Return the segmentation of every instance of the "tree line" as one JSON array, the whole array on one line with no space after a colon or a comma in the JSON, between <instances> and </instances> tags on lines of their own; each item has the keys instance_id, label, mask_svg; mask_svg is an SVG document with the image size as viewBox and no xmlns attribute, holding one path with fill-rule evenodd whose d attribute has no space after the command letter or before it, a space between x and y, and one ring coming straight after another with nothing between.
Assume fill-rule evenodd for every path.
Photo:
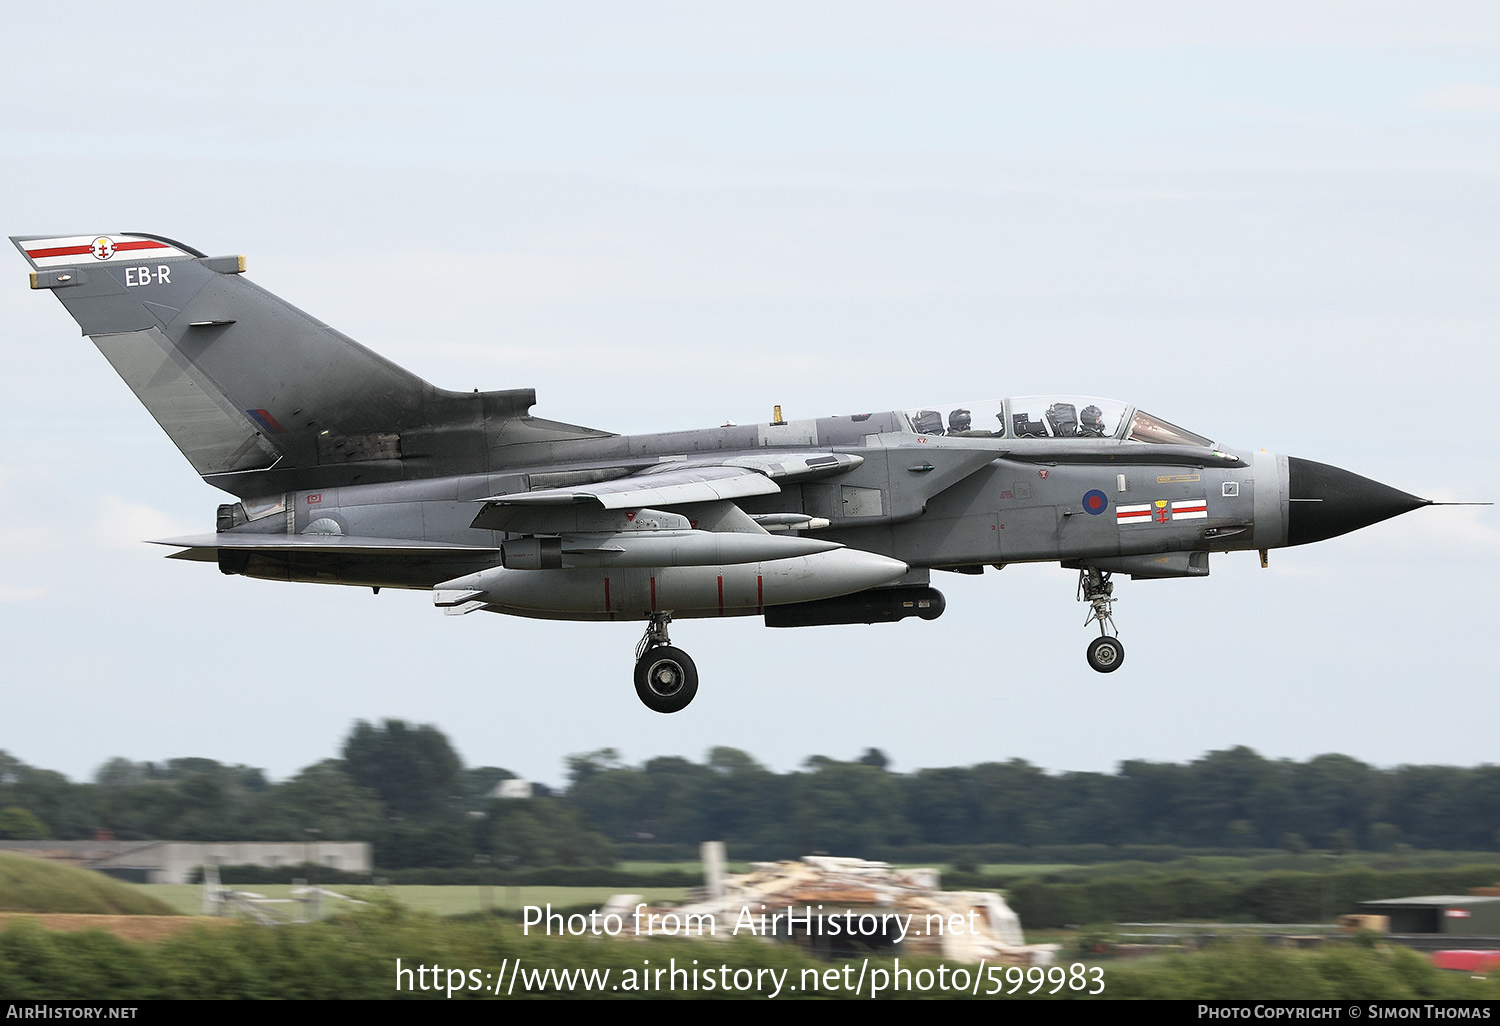
<instances>
[{"instance_id":1,"label":"tree line","mask_svg":"<svg viewBox=\"0 0 1500 1026\"><path fill-rule=\"evenodd\" d=\"M1402 847L1479 851L1500 849L1493 809L1500 808L1500 767L1405 766L1381 770L1344 755L1322 755L1303 762L1267 759L1245 746L1213 752L1185 765L1128 760L1113 773L1049 773L1021 759L897 774L877 748L848 761L813 755L795 772L775 773L738 748L714 747L702 762L662 756L631 767L612 748L568 757L568 788L556 794L541 786L529 801L490 798L497 783L515 775L499 767L466 768L440 730L395 720L355 725L338 754L275 784L259 769L192 757L157 763L110 759L84 784L0 753L0 838L234 840L368 840L380 868L606 866L620 853L652 845L691 848L704 839L725 839L735 859L793 857L815 851L889 859L916 847L1160 846L1252 850L1391 850Z\"/></svg>"},{"instance_id":2,"label":"tree line","mask_svg":"<svg viewBox=\"0 0 1500 1026\"><path fill-rule=\"evenodd\" d=\"M1304 762L1266 759L1247 747L1209 753L1186 765L1133 760L1122 763L1114 774L1077 772L1050 774L1022 759L894 774L885 755L874 748L852 762L814 756L796 773L775 774L734 748L713 748L702 765L675 757L656 758L639 767L624 767L611 749L570 758L569 801L599 830L612 839L650 838L671 843L713 837L752 848L856 853L919 845L1086 845L1261 849L1391 850L1399 846L1478 851L1500 848L1494 809L1500 808L1500 767L1415 766L1379 769L1342 754L1321 755Z\"/></svg>"}]
</instances>

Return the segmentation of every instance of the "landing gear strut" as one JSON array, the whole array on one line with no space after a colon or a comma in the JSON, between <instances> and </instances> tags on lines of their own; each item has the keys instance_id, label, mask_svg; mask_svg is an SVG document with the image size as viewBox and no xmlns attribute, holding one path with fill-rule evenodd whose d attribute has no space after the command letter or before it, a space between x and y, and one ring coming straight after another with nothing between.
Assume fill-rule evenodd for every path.
<instances>
[{"instance_id":1,"label":"landing gear strut","mask_svg":"<svg viewBox=\"0 0 1500 1026\"><path fill-rule=\"evenodd\" d=\"M1123 663L1125 651L1112 620L1113 586L1110 573L1089 567L1080 570L1077 598L1090 604L1091 608L1084 625L1098 621L1101 635L1088 645L1086 654L1089 666L1099 673L1113 672Z\"/></svg>"},{"instance_id":2,"label":"landing gear strut","mask_svg":"<svg viewBox=\"0 0 1500 1026\"><path fill-rule=\"evenodd\" d=\"M637 647L634 677L638 697L651 710L661 713L673 713L685 708L697 694L698 674L693 660L683 651L670 645L667 628L670 621L670 613L653 613L645 633Z\"/></svg>"}]
</instances>

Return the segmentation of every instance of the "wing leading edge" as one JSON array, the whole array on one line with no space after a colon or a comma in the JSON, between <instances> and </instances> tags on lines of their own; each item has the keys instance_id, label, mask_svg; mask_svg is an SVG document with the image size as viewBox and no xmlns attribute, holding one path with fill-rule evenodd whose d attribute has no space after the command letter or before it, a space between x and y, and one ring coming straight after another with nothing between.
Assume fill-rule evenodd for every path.
<instances>
[{"instance_id":1,"label":"wing leading edge","mask_svg":"<svg viewBox=\"0 0 1500 1026\"><path fill-rule=\"evenodd\" d=\"M643 507L660 508L697 503L719 503L752 496L777 494L781 489L779 482L807 479L848 472L863 464L863 458L855 454L820 452L735 457L719 461L669 461L618 479L585 485L492 496L479 501L486 503L471 526L484 529L513 530L513 511L519 507L559 507L582 506L606 510L620 510Z\"/></svg>"}]
</instances>

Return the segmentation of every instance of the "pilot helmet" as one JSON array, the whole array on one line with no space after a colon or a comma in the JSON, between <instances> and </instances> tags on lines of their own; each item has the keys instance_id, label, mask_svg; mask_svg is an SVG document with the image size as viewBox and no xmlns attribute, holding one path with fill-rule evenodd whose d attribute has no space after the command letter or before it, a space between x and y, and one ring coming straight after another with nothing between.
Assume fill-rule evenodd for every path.
<instances>
[{"instance_id":1,"label":"pilot helmet","mask_svg":"<svg viewBox=\"0 0 1500 1026\"><path fill-rule=\"evenodd\" d=\"M971 414L969 410L960 408L952 411L948 419L948 429L950 433L969 430L971 426Z\"/></svg>"},{"instance_id":2,"label":"pilot helmet","mask_svg":"<svg viewBox=\"0 0 1500 1026\"><path fill-rule=\"evenodd\" d=\"M1103 418L1101 409L1094 405L1089 405L1082 410L1081 415L1082 424L1088 429L1103 432Z\"/></svg>"}]
</instances>

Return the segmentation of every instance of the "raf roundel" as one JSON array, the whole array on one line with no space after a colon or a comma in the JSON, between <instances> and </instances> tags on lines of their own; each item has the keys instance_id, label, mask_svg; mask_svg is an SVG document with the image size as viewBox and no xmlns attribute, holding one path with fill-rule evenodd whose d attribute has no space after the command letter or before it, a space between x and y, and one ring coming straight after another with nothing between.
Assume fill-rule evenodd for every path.
<instances>
[{"instance_id":1,"label":"raf roundel","mask_svg":"<svg viewBox=\"0 0 1500 1026\"><path fill-rule=\"evenodd\" d=\"M1083 498L1083 506L1086 512L1092 515L1101 515L1108 507L1108 499L1102 491L1096 489L1087 492Z\"/></svg>"}]
</instances>

